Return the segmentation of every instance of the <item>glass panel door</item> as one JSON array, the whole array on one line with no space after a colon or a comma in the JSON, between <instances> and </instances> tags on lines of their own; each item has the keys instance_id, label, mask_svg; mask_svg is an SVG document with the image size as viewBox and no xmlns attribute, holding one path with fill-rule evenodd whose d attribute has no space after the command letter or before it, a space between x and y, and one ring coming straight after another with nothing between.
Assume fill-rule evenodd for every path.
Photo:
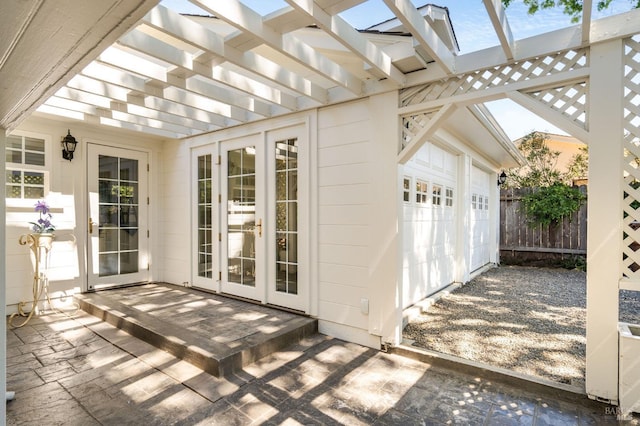
<instances>
[{"instance_id":1,"label":"glass panel door","mask_svg":"<svg viewBox=\"0 0 640 426\"><path fill-rule=\"evenodd\" d=\"M269 219L267 223L268 235L268 274L267 297L269 303L305 312L309 310L309 279L307 266L309 255L309 191L302 190L309 181L308 169L303 166L306 152L306 145L303 138L305 133L304 127L300 126L268 132L266 140L267 158L267 171L266 178L268 191L267 208Z\"/></svg>"},{"instance_id":2,"label":"glass panel door","mask_svg":"<svg viewBox=\"0 0 640 426\"><path fill-rule=\"evenodd\" d=\"M215 291L219 291L218 283L219 279L218 273L219 269L219 245L217 220L219 204L218 198L219 190L217 186L218 181L217 144L209 146L194 148L192 152L192 173L193 191L192 195L193 205L192 222L194 226L192 237L193 245L192 274L194 286Z\"/></svg>"},{"instance_id":3,"label":"glass panel door","mask_svg":"<svg viewBox=\"0 0 640 426\"><path fill-rule=\"evenodd\" d=\"M255 196L256 186L256 176L255 147L247 147L228 151L227 164L227 192L228 196L227 205L227 248L228 272L227 281L245 286L255 287L256 273L255 263L256 251L256 200Z\"/></svg>"},{"instance_id":4,"label":"glass panel door","mask_svg":"<svg viewBox=\"0 0 640 426\"><path fill-rule=\"evenodd\" d=\"M275 285L276 291L294 295L298 293L298 181L298 139L288 139L275 142L275 186L274 190L276 195L275 206L276 228L276 281Z\"/></svg>"},{"instance_id":5,"label":"glass panel door","mask_svg":"<svg viewBox=\"0 0 640 426\"><path fill-rule=\"evenodd\" d=\"M223 143L222 155L223 177L222 188L223 214L222 225L223 229L222 240L223 257L222 282L222 291L236 295L262 301L265 301L264 288L264 274L263 201L263 191L259 184L264 183L264 172L262 150L259 144L250 139Z\"/></svg>"},{"instance_id":6,"label":"glass panel door","mask_svg":"<svg viewBox=\"0 0 640 426\"><path fill-rule=\"evenodd\" d=\"M147 233L147 202L146 191L147 173L146 169L147 157L146 153L119 149L89 144L89 216L88 223L90 259L89 272L89 291L99 287L147 281L149 276L148 266Z\"/></svg>"}]
</instances>

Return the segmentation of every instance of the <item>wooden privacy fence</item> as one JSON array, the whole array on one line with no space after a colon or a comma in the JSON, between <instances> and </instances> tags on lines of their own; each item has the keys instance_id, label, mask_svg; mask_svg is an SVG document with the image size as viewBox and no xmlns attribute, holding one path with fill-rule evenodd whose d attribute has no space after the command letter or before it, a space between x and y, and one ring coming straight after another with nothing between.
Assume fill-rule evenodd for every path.
<instances>
[{"instance_id":1,"label":"wooden privacy fence","mask_svg":"<svg viewBox=\"0 0 640 426\"><path fill-rule=\"evenodd\" d=\"M529 223L524 211L520 209L522 196L532 192L532 188L519 188L517 189L501 189L500 194L500 248L502 252L508 251L515 255L515 252L544 253L565 255L586 255L587 241L587 205L586 200L581 208L570 217L565 217L562 222L545 226L541 225L534 226ZM587 186L580 186L578 190L587 195Z\"/></svg>"}]
</instances>

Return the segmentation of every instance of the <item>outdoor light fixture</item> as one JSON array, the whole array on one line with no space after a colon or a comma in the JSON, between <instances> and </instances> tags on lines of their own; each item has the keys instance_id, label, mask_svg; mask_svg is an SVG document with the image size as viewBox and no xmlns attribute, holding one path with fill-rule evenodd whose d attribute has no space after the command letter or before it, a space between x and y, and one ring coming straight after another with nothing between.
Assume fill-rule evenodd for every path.
<instances>
[{"instance_id":1,"label":"outdoor light fixture","mask_svg":"<svg viewBox=\"0 0 640 426\"><path fill-rule=\"evenodd\" d=\"M499 176L498 175L497 185L499 186L503 185L506 181L507 177L507 175L503 170Z\"/></svg>"},{"instance_id":2,"label":"outdoor light fixture","mask_svg":"<svg viewBox=\"0 0 640 426\"><path fill-rule=\"evenodd\" d=\"M70 130L68 130L68 135L65 136L62 141L62 154L63 158L70 161L73 159L73 155L75 151L77 143L76 139L70 134Z\"/></svg>"}]
</instances>

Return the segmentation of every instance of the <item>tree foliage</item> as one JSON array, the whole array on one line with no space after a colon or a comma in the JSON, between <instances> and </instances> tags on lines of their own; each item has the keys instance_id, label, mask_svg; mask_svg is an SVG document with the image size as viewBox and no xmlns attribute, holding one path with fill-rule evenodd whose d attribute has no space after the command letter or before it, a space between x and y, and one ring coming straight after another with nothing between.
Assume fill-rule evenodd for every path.
<instances>
[{"instance_id":1,"label":"tree foliage","mask_svg":"<svg viewBox=\"0 0 640 426\"><path fill-rule=\"evenodd\" d=\"M563 181L562 173L556 168L560 152L551 150L546 143L548 136L543 133L534 131L523 137L518 147L521 152L527 161L527 165L508 171L507 187L546 187L558 182Z\"/></svg>"},{"instance_id":2,"label":"tree foliage","mask_svg":"<svg viewBox=\"0 0 640 426\"><path fill-rule=\"evenodd\" d=\"M581 148L571 159L568 164L565 172L558 170L557 165L560 152L552 150L547 143L548 138L547 134L534 131L523 137L518 147L527 161L526 165L517 168L513 168L508 171L508 177L506 187L516 188L533 187L547 187L557 183L572 185L575 179L586 179L588 174L588 151L586 146Z\"/></svg>"},{"instance_id":3,"label":"tree foliage","mask_svg":"<svg viewBox=\"0 0 640 426\"><path fill-rule=\"evenodd\" d=\"M569 217L580 208L587 198L578 188L569 186L562 183L554 183L553 185L535 190L522 198L521 203L523 209L530 223L534 225L547 225L560 222L565 216Z\"/></svg>"},{"instance_id":4,"label":"tree foliage","mask_svg":"<svg viewBox=\"0 0 640 426\"><path fill-rule=\"evenodd\" d=\"M550 149L547 143L548 137L545 133L533 132L522 138L519 148L528 162L525 166L509 170L507 182L507 187L532 188L532 192L522 198L521 205L531 225L547 225L561 221L564 216L569 217L580 208L586 199L585 195L577 188L572 186L573 180L586 178L588 170L588 152L586 147L580 149L579 153L575 154L569 163L565 173L557 169L558 158L561 152Z\"/></svg>"},{"instance_id":5,"label":"tree foliage","mask_svg":"<svg viewBox=\"0 0 640 426\"><path fill-rule=\"evenodd\" d=\"M583 8L583 0L521 0L527 6L529 14L534 14L542 9L547 9L551 8L562 7L564 13L570 16L573 23L577 22L580 20ZM598 0L595 4L598 11L602 11L610 6L612 0ZM640 0L629 0L633 8L640 8ZM506 8L515 1L513 0L501 0L505 8Z\"/></svg>"}]
</instances>

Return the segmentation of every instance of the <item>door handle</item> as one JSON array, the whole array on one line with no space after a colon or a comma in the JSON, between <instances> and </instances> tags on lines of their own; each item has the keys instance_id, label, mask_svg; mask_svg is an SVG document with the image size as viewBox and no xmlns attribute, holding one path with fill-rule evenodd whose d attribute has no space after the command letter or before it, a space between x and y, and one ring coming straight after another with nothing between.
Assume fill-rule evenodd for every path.
<instances>
[{"instance_id":1,"label":"door handle","mask_svg":"<svg viewBox=\"0 0 640 426\"><path fill-rule=\"evenodd\" d=\"M93 228L94 222L93 222L91 217L89 217L88 222L89 235L93 233Z\"/></svg>"},{"instance_id":2,"label":"door handle","mask_svg":"<svg viewBox=\"0 0 640 426\"><path fill-rule=\"evenodd\" d=\"M262 237L262 219L259 219L255 226L258 231L258 236L261 237Z\"/></svg>"}]
</instances>

